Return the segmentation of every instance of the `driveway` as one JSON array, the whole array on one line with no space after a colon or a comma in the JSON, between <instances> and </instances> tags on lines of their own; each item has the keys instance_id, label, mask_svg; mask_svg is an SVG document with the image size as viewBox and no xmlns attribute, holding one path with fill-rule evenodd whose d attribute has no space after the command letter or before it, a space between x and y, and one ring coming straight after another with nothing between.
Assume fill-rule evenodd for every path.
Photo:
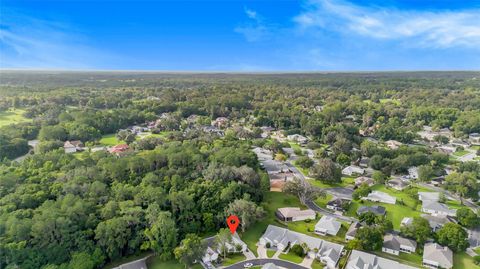
<instances>
[{"instance_id":1,"label":"driveway","mask_svg":"<svg viewBox=\"0 0 480 269\"><path fill-rule=\"evenodd\" d=\"M272 263L278 266L290 269L307 269L309 268L294 263L282 260L270 259L255 259L253 260L243 261L236 264L229 266L223 268L226 269L243 269L245 263L251 263L255 266L261 266L267 263Z\"/></svg>"},{"instance_id":2,"label":"driveway","mask_svg":"<svg viewBox=\"0 0 480 269\"><path fill-rule=\"evenodd\" d=\"M331 188L325 189L325 191L333 196L344 199L348 199L351 200L352 198L353 190L354 192L353 188L343 187L333 187L335 188Z\"/></svg>"}]
</instances>

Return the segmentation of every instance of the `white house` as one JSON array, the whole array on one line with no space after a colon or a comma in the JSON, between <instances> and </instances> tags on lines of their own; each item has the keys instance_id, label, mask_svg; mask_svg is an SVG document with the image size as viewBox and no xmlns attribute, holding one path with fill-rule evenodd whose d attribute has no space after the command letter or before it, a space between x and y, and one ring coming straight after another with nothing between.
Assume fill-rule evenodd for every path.
<instances>
[{"instance_id":1,"label":"white house","mask_svg":"<svg viewBox=\"0 0 480 269\"><path fill-rule=\"evenodd\" d=\"M387 183L388 186L394 189L401 191L408 187L409 185L409 183L407 181L403 180L400 178L396 178L389 180Z\"/></svg>"},{"instance_id":2,"label":"white house","mask_svg":"<svg viewBox=\"0 0 480 269\"><path fill-rule=\"evenodd\" d=\"M374 202L379 202L391 204L395 204L396 202L396 197L394 197L386 193L379 191L374 191L370 193L369 194L369 195L360 199L365 200L366 200Z\"/></svg>"},{"instance_id":3,"label":"white house","mask_svg":"<svg viewBox=\"0 0 480 269\"><path fill-rule=\"evenodd\" d=\"M291 247L297 244L301 244L305 243L307 245L308 249L307 255L311 258L317 259L326 264L326 268L332 269L335 268L343 250L343 246L339 244L334 243L293 231L273 225L269 225L265 232L259 240L259 244L265 247L269 245L270 248L275 248L281 250L286 250L287 246Z\"/></svg>"},{"instance_id":4,"label":"white house","mask_svg":"<svg viewBox=\"0 0 480 269\"><path fill-rule=\"evenodd\" d=\"M454 209L450 209L444 204L440 203L436 201L424 201L422 204L422 212L428 213L435 216L439 215L450 216L456 216L456 210Z\"/></svg>"},{"instance_id":5,"label":"white house","mask_svg":"<svg viewBox=\"0 0 480 269\"><path fill-rule=\"evenodd\" d=\"M304 136L298 134L294 134L292 135L288 135L287 138L288 140L300 143L300 144L304 144L308 142L308 138L307 138Z\"/></svg>"},{"instance_id":6,"label":"white house","mask_svg":"<svg viewBox=\"0 0 480 269\"><path fill-rule=\"evenodd\" d=\"M412 179L418 179L418 168L416 167L410 167L409 169L408 167L409 178Z\"/></svg>"},{"instance_id":7,"label":"white house","mask_svg":"<svg viewBox=\"0 0 480 269\"><path fill-rule=\"evenodd\" d=\"M317 223L315 226L315 233L322 235L333 235L333 236L337 235L337 234L341 227L341 223L336 220L335 218L328 216L324 215Z\"/></svg>"},{"instance_id":8,"label":"white house","mask_svg":"<svg viewBox=\"0 0 480 269\"><path fill-rule=\"evenodd\" d=\"M355 186L359 186L363 184L367 184L368 186L372 186L376 183L375 182L372 178L364 176L360 176L355 179Z\"/></svg>"},{"instance_id":9,"label":"white house","mask_svg":"<svg viewBox=\"0 0 480 269\"><path fill-rule=\"evenodd\" d=\"M413 222L413 218L408 217L404 217L401 222L400 226L403 227L405 227L411 225Z\"/></svg>"},{"instance_id":10,"label":"white house","mask_svg":"<svg viewBox=\"0 0 480 269\"><path fill-rule=\"evenodd\" d=\"M351 176L355 174L357 175L361 175L365 173L365 169L362 168L358 166L351 165L346 167L342 170L342 174L346 175Z\"/></svg>"},{"instance_id":11,"label":"white house","mask_svg":"<svg viewBox=\"0 0 480 269\"><path fill-rule=\"evenodd\" d=\"M469 135L469 141L471 144L480 145L480 134L478 133L472 133L470 134Z\"/></svg>"},{"instance_id":12,"label":"white house","mask_svg":"<svg viewBox=\"0 0 480 269\"><path fill-rule=\"evenodd\" d=\"M400 252L410 253L415 252L417 245L415 241L410 239L404 238L400 236L392 234L389 233L384 236L384 239L382 248L382 252L383 252L395 255L399 255Z\"/></svg>"},{"instance_id":13,"label":"white house","mask_svg":"<svg viewBox=\"0 0 480 269\"><path fill-rule=\"evenodd\" d=\"M449 269L453 267L453 253L448 247L444 247L436 243L428 243L424 245L423 260L423 266L430 268L440 268Z\"/></svg>"},{"instance_id":14,"label":"white house","mask_svg":"<svg viewBox=\"0 0 480 269\"><path fill-rule=\"evenodd\" d=\"M286 207L284 208L278 208L275 214L276 214L277 218L278 218L283 221L301 221L306 220L308 219L313 220L317 217L315 211L311 210L312 209L302 210L297 207Z\"/></svg>"},{"instance_id":15,"label":"white house","mask_svg":"<svg viewBox=\"0 0 480 269\"><path fill-rule=\"evenodd\" d=\"M346 265L345 269L418 269L418 268L399 263L399 262L383 258L375 255L360 251L356 250L352 250Z\"/></svg>"},{"instance_id":16,"label":"white house","mask_svg":"<svg viewBox=\"0 0 480 269\"><path fill-rule=\"evenodd\" d=\"M73 141L65 141L64 144L64 149L65 153L74 153L83 149L83 144L81 141L77 140Z\"/></svg>"},{"instance_id":17,"label":"white house","mask_svg":"<svg viewBox=\"0 0 480 269\"><path fill-rule=\"evenodd\" d=\"M395 140L389 140L385 142L386 146L390 148L391 149L397 149L402 145L404 144L400 142Z\"/></svg>"}]
</instances>

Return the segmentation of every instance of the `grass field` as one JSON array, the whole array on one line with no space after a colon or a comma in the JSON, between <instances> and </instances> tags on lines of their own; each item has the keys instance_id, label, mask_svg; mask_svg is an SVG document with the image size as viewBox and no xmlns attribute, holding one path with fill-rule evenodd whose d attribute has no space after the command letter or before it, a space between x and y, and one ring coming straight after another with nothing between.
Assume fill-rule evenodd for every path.
<instances>
[{"instance_id":1,"label":"grass field","mask_svg":"<svg viewBox=\"0 0 480 269\"><path fill-rule=\"evenodd\" d=\"M459 157L461 157L471 152L467 151L468 150L460 150L455 152L454 151L453 155Z\"/></svg>"},{"instance_id":2,"label":"grass field","mask_svg":"<svg viewBox=\"0 0 480 269\"><path fill-rule=\"evenodd\" d=\"M125 142L121 141L120 141L116 138L116 134L106 134L108 135L103 135L99 142L101 145L110 146L114 146Z\"/></svg>"},{"instance_id":3,"label":"grass field","mask_svg":"<svg viewBox=\"0 0 480 269\"><path fill-rule=\"evenodd\" d=\"M330 184L322 182L323 181L313 179L309 179L310 184L319 188L326 188L341 187L345 187L349 185L354 185L354 177L342 177L342 181L339 183Z\"/></svg>"},{"instance_id":4,"label":"grass field","mask_svg":"<svg viewBox=\"0 0 480 269\"><path fill-rule=\"evenodd\" d=\"M273 256L276 252L277 251L273 250L267 249L267 256L268 258L272 258Z\"/></svg>"},{"instance_id":5,"label":"grass field","mask_svg":"<svg viewBox=\"0 0 480 269\"><path fill-rule=\"evenodd\" d=\"M0 127L16 123L27 122L31 120L26 118L22 115L25 111L26 110L19 109L14 109L16 110L1 111L0 114Z\"/></svg>"},{"instance_id":6,"label":"grass field","mask_svg":"<svg viewBox=\"0 0 480 269\"><path fill-rule=\"evenodd\" d=\"M294 263L300 263L302 262L304 258L297 255L294 253L290 252L286 254L283 254L283 253L279 255L279 258L285 260L290 261Z\"/></svg>"},{"instance_id":7,"label":"grass field","mask_svg":"<svg viewBox=\"0 0 480 269\"><path fill-rule=\"evenodd\" d=\"M454 264L453 268L458 269L467 269L480 268L480 266L475 264L474 265L474 261L472 257L465 253L455 253L453 258L454 260Z\"/></svg>"}]
</instances>

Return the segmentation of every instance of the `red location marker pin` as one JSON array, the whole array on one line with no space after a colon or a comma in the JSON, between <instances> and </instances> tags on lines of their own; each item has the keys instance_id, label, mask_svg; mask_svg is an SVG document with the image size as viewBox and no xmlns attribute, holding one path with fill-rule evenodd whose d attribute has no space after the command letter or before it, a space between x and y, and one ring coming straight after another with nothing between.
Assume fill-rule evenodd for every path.
<instances>
[{"instance_id":1,"label":"red location marker pin","mask_svg":"<svg viewBox=\"0 0 480 269\"><path fill-rule=\"evenodd\" d=\"M238 226L239 226L240 222L237 216L236 215L232 215L227 218L227 224L232 234L234 234L235 233Z\"/></svg>"}]
</instances>

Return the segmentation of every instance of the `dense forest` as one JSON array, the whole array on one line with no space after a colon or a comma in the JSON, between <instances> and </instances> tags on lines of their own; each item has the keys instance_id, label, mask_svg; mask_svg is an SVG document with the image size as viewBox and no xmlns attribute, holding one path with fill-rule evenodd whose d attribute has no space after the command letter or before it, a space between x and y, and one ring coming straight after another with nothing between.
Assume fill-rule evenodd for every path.
<instances>
[{"instance_id":1,"label":"dense forest","mask_svg":"<svg viewBox=\"0 0 480 269\"><path fill-rule=\"evenodd\" d=\"M13 121L0 127L0 268L99 268L110 261L149 249L171 258L174 249L188 233L207 234L222 228L227 212L233 208L259 205L269 187L269 180L251 149L252 145L259 145L280 151L281 145L259 139L260 127L267 126L284 130L286 134L301 134L311 138L310 146L315 149L317 143L331 146L331 153L317 154L341 164L348 164L364 156L369 157L371 166L385 174L404 172L411 166L424 166L424 172L437 175L449 161L448 156L425 148L415 147L389 150L371 143L361 133L381 141L394 140L407 144L418 138L417 132L426 124L436 130L448 127L457 139L468 138L469 133L480 133L480 72L437 72L286 74L191 74L88 72L24 72L2 71L0 75L0 115L21 112L22 122ZM118 156L104 151L67 154L63 148L65 141L80 140L88 147L100 146L102 137L113 134L125 141L133 150ZM165 136L136 141L120 131L134 125L143 125L153 121L159 122L151 132ZM226 117L235 124L221 136L194 127L208 125L218 117ZM469 182L480 178L480 166L472 164L459 164L459 173L463 173ZM474 183L462 196L478 199L479 185ZM452 179L447 185L453 192L462 183ZM39 141L32 149L28 142L33 140ZM78 266L85 260L92 262L85 267ZM13 160L22 156L26 158L20 162ZM194 123L187 119L196 116Z\"/></svg>"}]
</instances>

